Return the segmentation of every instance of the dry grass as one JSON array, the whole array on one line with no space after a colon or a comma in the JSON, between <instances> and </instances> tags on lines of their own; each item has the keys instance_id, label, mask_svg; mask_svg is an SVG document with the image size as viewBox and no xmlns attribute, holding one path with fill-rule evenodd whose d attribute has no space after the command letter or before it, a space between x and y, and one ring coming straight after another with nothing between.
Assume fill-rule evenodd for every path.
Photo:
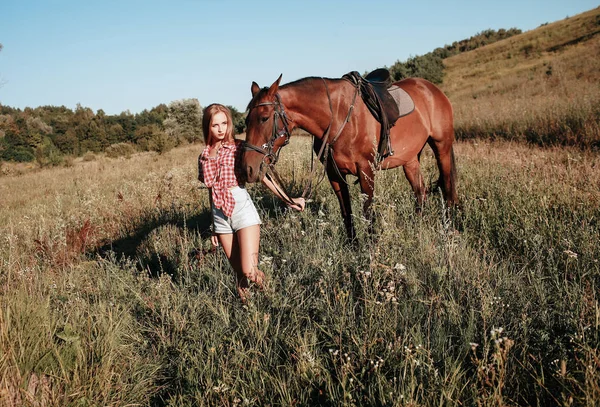
<instances>
[{"instance_id":1,"label":"dry grass","mask_svg":"<svg viewBox=\"0 0 600 407\"><path fill-rule=\"evenodd\" d=\"M450 227L437 195L431 195L422 218L415 218L410 188L399 169L378 173L375 203L379 234L377 242L366 239L366 224L356 216L362 247L351 250L344 245L344 233L335 198L326 182L320 185L306 213L288 213L258 185L250 188L264 220L260 263L270 282L268 291L255 295L249 305L242 308L235 294L233 275L222 255L208 251L206 193L198 189L195 165L199 147L179 148L163 155L139 154L128 160L97 156L95 161L0 178L3 203L0 250L0 352L0 398L5 405L79 405L83 404L228 405L302 404L437 405L443 393L444 403L491 405L560 402L593 403L598 401L597 366L599 254L600 176L598 155L574 149L558 148L540 150L516 142L458 142L459 193L465 211L457 219L464 230L457 234ZM308 172L309 139L294 137L278 164L291 189L299 191ZM422 158L426 179L438 178L430 150ZM359 208L359 189L353 186L354 207Z\"/></svg>"}]
</instances>

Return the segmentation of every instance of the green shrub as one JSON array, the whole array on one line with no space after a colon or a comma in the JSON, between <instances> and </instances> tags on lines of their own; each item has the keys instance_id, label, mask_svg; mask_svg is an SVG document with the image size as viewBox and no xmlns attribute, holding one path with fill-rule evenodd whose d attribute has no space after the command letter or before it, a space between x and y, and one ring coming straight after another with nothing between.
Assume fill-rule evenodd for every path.
<instances>
[{"instance_id":1,"label":"green shrub","mask_svg":"<svg viewBox=\"0 0 600 407\"><path fill-rule=\"evenodd\" d=\"M118 143L110 145L105 151L106 156L111 158L115 158L123 156L129 159L133 153L134 154L137 150L133 144L129 143Z\"/></svg>"},{"instance_id":2,"label":"green shrub","mask_svg":"<svg viewBox=\"0 0 600 407\"><path fill-rule=\"evenodd\" d=\"M87 151L83 156L83 161L87 162L94 161L96 160L96 156L93 152L89 151Z\"/></svg>"},{"instance_id":3,"label":"green shrub","mask_svg":"<svg viewBox=\"0 0 600 407\"><path fill-rule=\"evenodd\" d=\"M34 161L35 157L34 152L32 148L27 146L12 146L8 145L2 152L1 158L6 161L25 162L29 162Z\"/></svg>"},{"instance_id":4,"label":"green shrub","mask_svg":"<svg viewBox=\"0 0 600 407\"><path fill-rule=\"evenodd\" d=\"M63 163L64 157L62 153L58 149L47 136L43 141L35 150L35 158L40 167L53 166L61 165Z\"/></svg>"}]
</instances>

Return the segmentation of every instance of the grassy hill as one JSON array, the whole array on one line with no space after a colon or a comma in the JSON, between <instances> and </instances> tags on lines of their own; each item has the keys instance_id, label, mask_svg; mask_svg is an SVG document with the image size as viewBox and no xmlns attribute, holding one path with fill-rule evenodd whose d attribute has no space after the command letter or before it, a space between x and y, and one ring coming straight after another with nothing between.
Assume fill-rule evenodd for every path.
<instances>
[{"instance_id":1,"label":"grassy hill","mask_svg":"<svg viewBox=\"0 0 600 407\"><path fill-rule=\"evenodd\" d=\"M600 7L584 13L556 22L544 25L535 29L472 51L445 59L446 73L442 87L452 101L455 109L457 135L462 138L489 137L525 140L544 145L564 144L600 148L600 18Z\"/></svg>"}]
</instances>

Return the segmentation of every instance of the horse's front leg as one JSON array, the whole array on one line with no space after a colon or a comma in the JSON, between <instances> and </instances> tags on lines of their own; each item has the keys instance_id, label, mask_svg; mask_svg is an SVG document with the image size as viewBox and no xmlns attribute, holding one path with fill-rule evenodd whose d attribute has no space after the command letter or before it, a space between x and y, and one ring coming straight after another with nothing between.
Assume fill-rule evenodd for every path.
<instances>
[{"instance_id":1,"label":"horse's front leg","mask_svg":"<svg viewBox=\"0 0 600 407\"><path fill-rule=\"evenodd\" d=\"M348 240L352 243L356 243L356 234L353 222L350 196L348 186L345 177L340 175L331 170L329 165L327 173L329 181L338 199L341 213L344 223Z\"/></svg>"},{"instance_id":2,"label":"horse's front leg","mask_svg":"<svg viewBox=\"0 0 600 407\"><path fill-rule=\"evenodd\" d=\"M338 200L347 236L348 241L353 244L356 244L356 234L353 222L350 195L345 175L341 174L337 168L337 164L333 160L332 154L324 160L322 158L321 162L325 165L327 177ZM318 154L322 146L322 141L315 137L313 147L314 151Z\"/></svg>"},{"instance_id":3,"label":"horse's front leg","mask_svg":"<svg viewBox=\"0 0 600 407\"><path fill-rule=\"evenodd\" d=\"M366 197L363 206L363 212L364 216L368 223L368 231L371 236L374 232L374 215L372 205L373 198L374 192L374 173L373 169L368 162L366 165L359 168L359 181L362 194Z\"/></svg>"}]
</instances>

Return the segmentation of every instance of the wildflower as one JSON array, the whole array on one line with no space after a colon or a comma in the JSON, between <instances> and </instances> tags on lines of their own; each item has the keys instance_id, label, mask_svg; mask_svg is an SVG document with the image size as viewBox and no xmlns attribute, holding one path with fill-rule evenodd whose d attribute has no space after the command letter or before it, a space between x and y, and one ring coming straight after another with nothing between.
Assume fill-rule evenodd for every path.
<instances>
[{"instance_id":1,"label":"wildflower","mask_svg":"<svg viewBox=\"0 0 600 407\"><path fill-rule=\"evenodd\" d=\"M393 268L398 271L402 274L404 274L405 273L407 269L406 266L400 263L396 263Z\"/></svg>"},{"instance_id":2,"label":"wildflower","mask_svg":"<svg viewBox=\"0 0 600 407\"><path fill-rule=\"evenodd\" d=\"M494 338L498 337L503 331L503 328L501 327L497 328L492 328L490 331L490 336Z\"/></svg>"}]
</instances>

